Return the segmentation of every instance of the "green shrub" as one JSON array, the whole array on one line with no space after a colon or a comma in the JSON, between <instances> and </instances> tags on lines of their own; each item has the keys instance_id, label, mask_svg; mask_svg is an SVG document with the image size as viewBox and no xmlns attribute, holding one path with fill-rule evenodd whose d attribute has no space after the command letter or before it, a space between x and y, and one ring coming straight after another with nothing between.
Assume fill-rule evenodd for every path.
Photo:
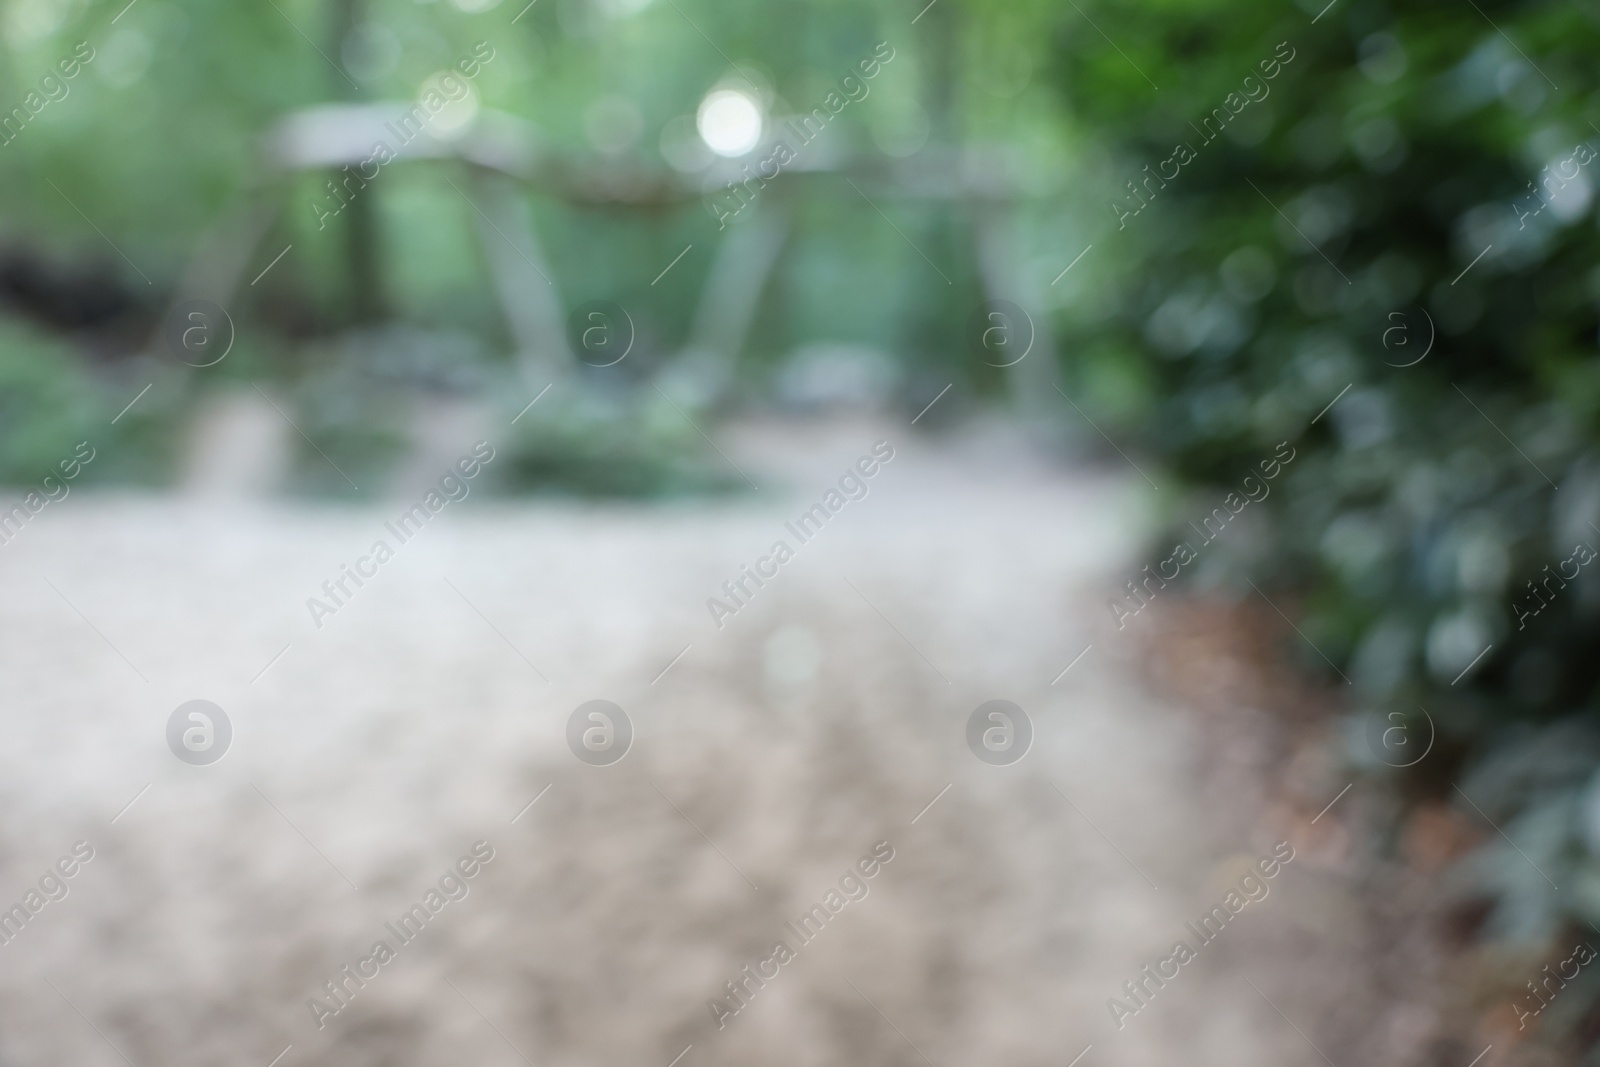
<instances>
[{"instance_id":1,"label":"green shrub","mask_svg":"<svg viewBox=\"0 0 1600 1067\"><path fill-rule=\"evenodd\" d=\"M1086 353L1067 373L1088 394L1104 352L1137 360L1151 386L1144 402L1105 412L1107 430L1139 443L1190 484L1231 486L1278 441L1289 440L1300 456L1267 502L1275 549L1246 559L1244 573L1304 592L1303 632L1353 682L1352 714L1384 716L1426 708L1440 734L1434 753L1404 774L1410 791L1451 801L1492 836L1466 869L1474 892L1496 903L1485 934L1540 940L1569 924L1600 920L1600 715L1600 565L1583 566L1577 580L1551 583L1548 604L1532 615L1529 582L1541 582L1582 543L1600 549L1600 363L1596 357L1599 237L1592 202L1600 168L1575 147L1600 148L1600 132L1589 124L1600 26L1591 12L1544 2L1448 6L1341 1L1325 14L1228 3L1165 5L1158 17L1105 4L1085 9L1118 49L1088 32L1068 37L1056 73L1108 149L1101 268L1114 273L1112 309L1064 317L1063 333ZM1197 151L1136 213L1126 180L1143 179L1186 142ZM1226 101L1281 46L1293 51L1262 97L1235 110ZM1226 130L1207 144L1195 128L1214 105L1225 107ZM1544 208L1528 192L1544 165L1562 163ZM1457 786L1522 848L1514 851L1462 799ZM1383 762L1358 739L1351 756L1380 772ZM1308 665L1341 684L1316 653L1302 646Z\"/></svg>"}]
</instances>

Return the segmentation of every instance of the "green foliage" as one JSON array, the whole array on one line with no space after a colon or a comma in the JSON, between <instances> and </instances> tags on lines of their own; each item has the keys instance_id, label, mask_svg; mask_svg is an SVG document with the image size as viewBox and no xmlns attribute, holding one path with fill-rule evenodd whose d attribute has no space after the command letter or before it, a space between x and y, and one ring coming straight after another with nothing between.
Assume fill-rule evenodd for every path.
<instances>
[{"instance_id":1,"label":"green foliage","mask_svg":"<svg viewBox=\"0 0 1600 1067\"><path fill-rule=\"evenodd\" d=\"M394 329L355 333L339 342L303 346L295 352L299 365L287 398L279 402L297 428L291 486L298 491L331 496L370 495L383 487L384 477L409 446L408 419L415 393L407 386L419 381L449 388L473 381L474 345L464 338Z\"/></svg>"},{"instance_id":2,"label":"green foliage","mask_svg":"<svg viewBox=\"0 0 1600 1067\"><path fill-rule=\"evenodd\" d=\"M1407 774L1424 790L1459 805L1457 782L1529 855L1492 843L1472 866L1477 890L1497 902L1491 933L1542 939L1567 922L1600 921L1600 841L1596 690L1600 666L1600 566L1530 595L1582 543L1600 550L1600 363L1595 360L1598 232L1590 193L1600 182L1600 162L1567 163L1545 209L1528 184L1600 137L1592 125L1600 24L1587 8L1540 3L1450 5L1342 0L1325 14L1228 3L1166 5L1160 15L1103 5L1087 10L1109 39L1079 34L1066 40L1056 74L1106 146L1102 265L1114 273L1112 309L1067 318L1090 352L1072 371L1085 381L1105 376L1096 349L1139 361L1149 403L1108 409L1122 430L1194 483L1232 485L1277 441L1290 440L1301 456L1269 501L1278 538L1248 569L1308 593L1303 631L1353 681L1357 711L1376 714L1426 707L1441 734L1434 754ZM1198 127L1214 106L1225 108L1226 131L1208 141ZM1294 55L1269 82L1259 66L1283 46ZM1251 73L1271 92L1238 108ZM1171 176L1176 144L1195 154ZM1146 163L1163 178L1143 187ZM1373 752L1355 756L1381 771Z\"/></svg>"},{"instance_id":3,"label":"green foliage","mask_svg":"<svg viewBox=\"0 0 1600 1067\"><path fill-rule=\"evenodd\" d=\"M0 485L35 486L86 441L96 453L94 461L80 470L81 481L159 482L169 470L175 443L170 407L177 385L174 376L143 365L137 369L150 375L127 374L114 384L94 373L74 346L17 323L0 320ZM118 419L119 410L141 392L142 386L129 384L137 378L152 386L137 407Z\"/></svg>"},{"instance_id":4,"label":"green foliage","mask_svg":"<svg viewBox=\"0 0 1600 1067\"><path fill-rule=\"evenodd\" d=\"M0 484L28 484L53 471L59 459L72 454L75 443L84 439L94 413L94 402L75 352L65 343L47 338L18 325L0 322Z\"/></svg>"},{"instance_id":5,"label":"green foliage","mask_svg":"<svg viewBox=\"0 0 1600 1067\"><path fill-rule=\"evenodd\" d=\"M683 416L664 403L645 403L570 394L567 402L541 411L536 406L518 421L514 436L496 464L495 476L501 485L521 490L560 495L584 495L626 497L663 497L695 493L727 493L745 491L745 482L705 442Z\"/></svg>"}]
</instances>

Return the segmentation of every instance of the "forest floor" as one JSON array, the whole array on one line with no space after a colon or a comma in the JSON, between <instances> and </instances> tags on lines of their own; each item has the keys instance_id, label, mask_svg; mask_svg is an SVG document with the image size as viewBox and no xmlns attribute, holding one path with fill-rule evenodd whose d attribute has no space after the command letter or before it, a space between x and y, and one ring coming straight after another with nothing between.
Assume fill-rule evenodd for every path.
<instances>
[{"instance_id":1,"label":"forest floor","mask_svg":"<svg viewBox=\"0 0 1600 1067\"><path fill-rule=\"evenodd\" d=\"M0 549L0 812L0 908L17 903L80 841L94 854L0 951L0 1064L358 1066L424 1063L574 1067L843 1064L1263 1067L1419 1063L1436 1043L1429 956L1399 936L1422 910L1402 897L1375 908L1351 824L1362 803L1315 713L1287 723L1264 709L1295 697L1254 691L1216 638L1233 609L1177 598L1118 632L1104 603L1137 571L1148 501L1132 473L1062 468L994 429L938 438L868 420L731 427L720 443L761 492L719 500L646 505L486 499L451 503L402 545L387 528L420 494L357 506L74 491ZM620 705L635 731L629 752L609 767L582 763L567 742L573 709L597 697ZM197 697L222 707L234 733L224 759L193 767L168 750L168 717ZM1022 760L994 766L968 750L968 716L995 698L1023 708L1035 734ZM804 544L788 528L881 440L894 455ZM782 539L794 553L718 628L706 603ZM315 623L306 603L382 538L395 554ZM429 923L407 942L390 930L417 903ZM1206 943L1190 927L1219 906L1229 921ZM808 941L792 927L817 904L830 920ZM470 878L446 877L480 842ZM395 958L367 965L381 939Z\"/></svg>"}]
</instances>

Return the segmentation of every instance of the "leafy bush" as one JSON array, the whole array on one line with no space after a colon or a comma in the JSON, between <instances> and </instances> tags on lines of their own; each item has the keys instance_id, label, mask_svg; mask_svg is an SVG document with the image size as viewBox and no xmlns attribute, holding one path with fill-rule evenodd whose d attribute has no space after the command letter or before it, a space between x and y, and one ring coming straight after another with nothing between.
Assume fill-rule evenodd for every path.
<instances>
[{"instance_id":1,"label":"leafy bush","mask_svg":"<svg viewBox=\"0 0 1600 1067\"><path fill-rule=\"evenodd\" d=\"M179 390L170 369L138 363L136 367L92 368L72 344L11 320L0 319L0 485L33 485L73 453L78 442L88 441L95 451L95 460L81 470L80 481L158 483L169 478L177 440L173 403ZM136 406L118 418L120 410L144 388L134 382L142 379L151 387Z\"/></svg>"},{"instance_id":2,"label":"leafy bush","mask_svg":"<svg viewBox=\"0 0 1600 1067\"><path fill-rule=\"evenodd\" d=\"M741 491L745 482L709 447L685 418L650 392L626 399L568 390L565 402L540 412L536 407L519 420L498 474L501 483L518 490L566 495L649 497Z\"/></svg>"},{"instance_id":3,"label":"leafy bush","mask_svg":"<svg viewBox=\"0 0 1600 1067\"><path fill-rule=\"evenodd\" d=\"M1451 6L1342 1L1321 15L1230 3L1164 4L1158 17L1105 4L1085 9L1106 36L1083 32L1065 40L1056 75L1107 147L1105 228L1096 238L1112 299L1063 323L1084 354L1068 371L1080 396L1097 402L1102 379L1147 383L1133 400L1096 409L1190 483L1232 485L1278 441L1289 440L1301 456L1267 502L1278 535L1246 570L1305 593L1303 632L1353 684L1355 713L1430 715L1440 736L1432 755L1404 773L1410 792L1453 802L1493 836L1463 873L1494 906L1485 934L1542 941L1565 925L1600 921L1600 715L1600 566L1581 564L1577 543L1600 551L1600 363L1595 359L1600 233L1591 204L1600 134L1588 121L1600 22L1582 9L1536 2ZM1400 761L1361 742L1353 756L1377 770ZM1461 795L1519 843L1520 854L1493 833ZM1213 107L1224 109L1212 140L1199 128ZM1281 69L1268 81L1261 61L1277 57ZM1306 648L1308 666L1328 668Z\"/></svg>"},{"instance_id":4,"label":"leafy bush","mask_svg":"<svg viewBox=\"0 0 1600 1067\"><path fill-rule=\"evenodd\" d=\"M0 322L0 484L27 484L52 471L60 458L70 455L91 420L94 404L82 369L69 345L45 338L18 324Z\"/></svg>"}]
</instances>

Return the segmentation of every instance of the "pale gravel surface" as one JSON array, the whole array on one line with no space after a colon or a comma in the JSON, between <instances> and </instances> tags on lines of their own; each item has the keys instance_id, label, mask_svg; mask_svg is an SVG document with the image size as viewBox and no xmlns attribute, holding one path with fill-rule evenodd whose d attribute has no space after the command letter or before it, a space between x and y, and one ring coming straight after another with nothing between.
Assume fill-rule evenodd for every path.
<instances>
[{"instance_id":1,"label":"pale gravel surface","mask_svg":"<svg viewBox=\"0 0 1600 1067\"><path fill-rule=\"evenodd\" d=\"M1048 468L1002 435L938 444L894 425L729 430L730 449L764 487L760 497L658 506L470 501L449 507L318 632L304 598L371 543L401 502L356 507L74 493L0 551L0 901L8 905L79 838L99 853L0 955L0 1061L8 1065L238 1065L325 1063L657 1067L717 1064L1056 1065L1135 1065L1294 1065L1324 1062L1242 979L1273 993L1276 972L1306 961L1210 948L1119 1034L1104 1004L1274 841L1234 811L1217 812L1195 782L1193 721L1146 692L1134 647L1107 631L1104 598L1129 565L1140 506L1128 479ZM704 601L880 437L896 443L896 459L722 631L711 626ZM497 851L471 888L319 1032L305 1001L480 838ZM896 859L720 1033L705 1004L880 839ZM1014 768L987 767L964 749L966 715L994 696L1018 701L1037 723L1036 748ZM621 703L637 725L635 750L610 769L582 766L564 746L568 713L594 696ZM236 726L232 751L207 769L180 764L164 746L166 716L195 696L219 702ZM1236 923L1291 914L1317 877L1302 863ZM1092 639L1097 646L1053 688L1049 683Z\"/></svg>"}]
</instances>

